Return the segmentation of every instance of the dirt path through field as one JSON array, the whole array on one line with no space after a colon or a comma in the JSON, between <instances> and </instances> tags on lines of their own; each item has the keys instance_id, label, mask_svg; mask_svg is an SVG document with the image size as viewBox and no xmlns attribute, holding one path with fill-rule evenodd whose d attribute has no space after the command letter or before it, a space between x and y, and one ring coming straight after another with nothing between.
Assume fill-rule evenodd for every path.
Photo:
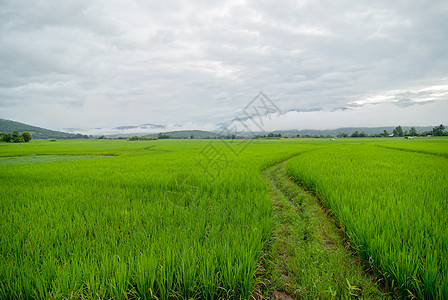
<instances>
[{"instance_id":1,"label":"dirt path through field","mask_svg":"<svg viewBox=\"0 0 448 300\"><path fill-rule=\"evenodd\" d=\"M263 170L262 175L268 186L268 190L273 202L273 216L274 222L273 237L263 257L259 281L258 290L254 294L261 294L270 299L353 299L357 298L384 299L391 298L379 286L382 280L375 277L364 270L359 258L353 252L348 241L316 197L295 183L288 175L286 171L287 160Z\"/></svg>"}]
</instances>

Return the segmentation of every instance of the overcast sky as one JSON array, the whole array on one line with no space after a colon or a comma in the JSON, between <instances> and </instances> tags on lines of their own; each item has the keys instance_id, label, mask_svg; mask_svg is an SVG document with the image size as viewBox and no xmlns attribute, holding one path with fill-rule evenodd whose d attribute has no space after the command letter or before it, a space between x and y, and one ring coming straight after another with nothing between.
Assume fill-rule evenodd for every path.
<instances>
[{"instance_id":1,"label":"overcast sky","mask_svg":"<svg viewBox=\"0 0 448 300\"><path fill-rule=\"evenodd\" d=\"M0 117L53 129L72 127L108 127L144 124L187 124L191 127L211 129L217 124L244 115L243 110L260 91L264 92L283 113L266 122L267 130L293 128L334 128L343 126L434 125L448 122L448 0L348 1L255 1L87 0L66 1L36 0L0 0Z\"/></svg>"}]
</instances>

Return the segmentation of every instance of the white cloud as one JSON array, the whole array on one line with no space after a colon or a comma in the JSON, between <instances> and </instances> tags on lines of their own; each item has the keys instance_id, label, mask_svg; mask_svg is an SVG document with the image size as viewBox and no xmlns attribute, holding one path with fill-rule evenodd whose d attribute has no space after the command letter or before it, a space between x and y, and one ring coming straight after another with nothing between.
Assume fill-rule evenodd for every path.
<instances>
[{"instance_id":1,"label":"white cloud","mask_svg":"<svg viewBox=\"0 0 448 300\"><path fill-rule=\"evenodd\" d=\"M385 103L383 102L395 103L399 105L403 103L410 105L420 103L420 104L431 101L439 101L448 100L448 85L439 85L435 86L431 86L422 88L406 90L397 90L387 91L381 94L377 94L369 95L362 99L353 101L348 103L348 107L353 104L357 106L368 104Z\"/></svg>"},{"instance_id":2,"label":"white cloud","mask_svg":"<svg viewBox=\"0 0 448 300\"><path fill-rule=\"evenodd\" d=\"M394 126L400 125L409 126L429 126L442 123L447 124L448 119L446 113L448 110L448 101L444 100L424 105L416 105L405 107L400 107L392 103L369 104L361 107L346 109L339 109L332 111L321 110L304 112L290 111L280 115L274 115L269 118L263 118L263 130L268 131L294 129L302 130L303 129L335 129L345 127L361 127ZM252 122L249 120L244 123L248 125L251 131L257 131L258 127L254 126Z\"/></svg>"}]
</instances>

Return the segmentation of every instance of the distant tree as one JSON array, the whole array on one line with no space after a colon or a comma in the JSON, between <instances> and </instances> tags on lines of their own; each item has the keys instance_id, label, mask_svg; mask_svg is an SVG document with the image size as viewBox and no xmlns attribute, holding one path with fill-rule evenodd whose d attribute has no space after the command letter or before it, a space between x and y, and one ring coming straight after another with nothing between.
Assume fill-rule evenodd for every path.
<instances>
[{"instance_id":1,"label":"distant tree","mask_svg":"<svg viewBox=\"0 0 448 300\"><path fill-rule=\"evenodd\" d=\"M415 127L411 127L409 133L409 135L413 136L417 136L418 134Z\"/></svg>"},{"instance_id":2,"label":"distant tree","mask_svg":"<svg viewBox=\"0 0 448 300\"><path fill-rule=\"evenodd\" d=\"M24 141L25 142L29 142L32 138L31 134L28 132L24 132L22 135L22 137Z\"/></svg>"},{"instance_id":3,"label":"distant tree","mask_svg":"<svg viewBox=\"0 0 448 300\"><path fill-rule=\"evenodd\" d=\"M336 136L340 138L344 138L348 137L348 133L343 132L341 133L340 133Z\"/></svg>"},{"instance_id":4,"label":"distant tree","mask_svg":"<svg viewBox=\"0 0 448 300\"><path fill-rule=\"evenodd\" d=\"M15 130L12 134L8 133L9 134L1 133L0 134L0 141L9 142L20 143L25 142L29 142L31 139L31 135L27 132L20 134L16 131Z\"/></svg>"},{"instance_id":5,"label":"distant tree","mask_svg":"<svg viewBox=\"0 0 448 300\"><path fill-rule=\"evenodd\" d=\"M357 130L350 136L353 137L359 137L360 135L360 134L358 130Z\"/></svg>"},{"instance_id":6,"label":"distant tree","mask_svg":"<svg viewBox=\"0 0 448 300\"><path fill-rule=\"evenodd\" d=\"M79 134L80 133L76 134L75 133L75 138L78 139L88 139L89 137L90 136Z\"/></svg>"},{"instance_id":7,"label":"distant tree","mask_svg":"<svg viewBox=\"0 0 448 300\"><path fill-rule=\"evenodd\" d=\"M436 136L443 136L444 134L445 126L442 124L440 124L440 125L433 128L433 135Z\"/></svg>"},{"instance_id":8,"label":"distant tree","mask_svg":"<svg viewBox=\"0 0 448 300\"><path fill-rule=\"evenodd\" d=\"M192 133L190 137L192 139L194 139L194 135Z\"/></svg>"},{"instance_id":9,"label":"distant tree","mask_svg":"<svg viewBox=\"0 0 448 300\"><path fill-rule=\"evenodd\" d=\"M298 139L300 137L300 133L297 133L296 136Z\"/></svg>"},{"instance_id":10,"label":"distant tree","mask_svg":"<svg viewBox=\"0 0 448 300\"><path fill-rule=\"evenodd\" d=\"M10 133L6 134L3 134L2 140L6 142L12 142L12 137Z\"/></svg>"},{"instance_id":11,"label":"distant tree","mask_svg":"<svg viewBox=\"0 0 448 300\"><path fill-rule=\"evenodd\" d=\"M389 135L388 131L386 130L384 130L382 134L383 137L388 137Z\"/></svg>"},{"instance_id":12,"label":"distant tree","mask_svg":"<svg viewBox=\"0 0 448 300\"><path fill-rule=\"evenodd\" d=\"M13 134L7 133L9 134L4 133L0 133L0 141L9 142L7 143L12 142L16 143L29 142L31 139L31 134L28 133L30 132L26 132L22 134L20 134L16 131L14 131Z\"/></svg>"},{"instance_id":13,"label":"distant tree","mask_svg":"<svg viewBox=\"0 0 448 300\"><path fill-rule=\"evenodd\" d=\"M19 137L20 139L19 133L16 131L14 131L12 135L12 142L16 143L19 142Z\"/></svg>"},{"instance_id":14,"label":"distant tree","mask_svg":"<svg viewBox=\"0 0 448 300\"><path fill-rule=\"evenodd\" d=\"M400 125L396 127L393 132L395 137L403 137L403 130L401 126Z\"/></svg>"},{"instance_id":15,"label":"distant tree","mask_svg":"<svg viewBox=\"0 0 448 300\"><path fill-rule=\"evenodd\" d=\"M367 137L367 135L363 130L360 134L359 132L359 137Z\"/></svg>"},{"instance_id":16,"label":"distant tree","mask_svg":"<svg viewBox=\"0 0 448 300\"><path fill-rule=\"evenodd\" d=\"M270 133L266 136L268 137L271 138L269 137L274 137L274 133L270 132L272 133Z\"/></svg>"},{"instance_id":17,"label":"distant tree","mask_svg":"<svg viewBox=\"0 0 448 300\"><path fill-rule=\"evenodd\" d=\"M157 140L157 138L155 137L141 136L143 137L134 136L132 136L128 138L128 141L144 141L153 140Z\"/></svg>"}]
</instances>

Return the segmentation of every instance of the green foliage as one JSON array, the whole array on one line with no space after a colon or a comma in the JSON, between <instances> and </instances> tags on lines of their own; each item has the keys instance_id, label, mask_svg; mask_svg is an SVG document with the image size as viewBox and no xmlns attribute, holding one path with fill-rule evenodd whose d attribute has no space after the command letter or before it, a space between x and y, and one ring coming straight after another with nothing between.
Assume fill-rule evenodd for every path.
<instances>
[{"instance_id":1,"label":"green foliage","mask_svg":"<svg viewBox=\"0 0 448 300\"><path fill-rule=\"evenodd\" d=\"M401 126L397 126L393 131L394 137L403 137L404 135L403 130Z\"/></svg>"},{"instance_id":2,"label":"green foliage","mask_svg":"<svg viewBox=\"0 0 448 300\"><path fill-rule=\"evenodd\" d=\"M5 160L19 159L21 163L0 165L0 190L5 191L0 198L0 298L100 298L217 299L222 298L249 299L257 283L256 273L263 253L271 243L274 224L272 203L260 173L265 168L305 150L313 150L293 159L287 166L290 174L317 192L328 204L363 258L379 269L405 293L407 288L420 298L441 298L446 295L448 262L446 224L447 175L446 157L408 151L432 152L446 153L446 138L418 138L390 143L390 139L348 139L334 141L298 139L244 140L165 140L130 143L125 140L74 140L53 142L38 140L20 145L12 143L0 143L0 157ZM320 295L340 297L352 294L361 295L361 283L346 276L350 280L339 287L330 286ZM55 157L62 156L111 156L106 158L57 161ZM211 150L217 150L223 164L208 159ZM297 270L308 270L299 263L304 259L297 256ZM403 150L380 148L376 144ZM316 261L322 262L322 256L315 255Z\"/></svg>"},{"instance_id":3,"label":"green foliage","mask_svg":"<svg viewBox=\"0 0 448 300\"><path fill-rule=\"evenodd\" d=\"M126 141L94 140L88 141L61 141L54 143L39 141L25 145L3 144L0 149L0 156L31 154L118 154L111 158L0 166L0 188L9 192L3 193L0 202L1 211L0 226L0 298L140 298L179 299L196 298L202 299L237 298L248 299L254 289L257 264L271 233L272 225L272 205L259 172L265 166L289 156L296 150L285 144L251 145L237 157L221 140L212 141L213 145L228 158L228 162L214 178L207 174L197 160L205 158L201 154L210 141L167 140L158 142L156 148L153 141L130 143ZM171 179L179 172L186 173L189 185Z\"/></svg>"},{"instance_id":4,"label":"green foliage","mask_svg":"<svg viewBox=\"0 0 448 300\"><path fill-rule=\"evenodd\" d=\"M440 125L433 128L433 132L434 136L441 136L445 135L444 129L445 131L445 126L442 124L440 124Z\"/></svg>"},{"instance_id":5,"label":"green foliage","mask_svg":"<svg viewBox=\"0 0 448 300\"><path fill-rule=\"evenodd\" d=\"M383 273L389 284L398 289L402 294L407 296L411 293L422 299L446 299L448 286L448 232L445 226L447 218L448 200L448 162L445 157L376 147L370 144L327 148L305 153L288 163L288 171L297 180L314 190L325 202L334 214L364 260ZM407 140L403 140L395 146L402 147ZM426 139L426 146L430 149L431 145ZM447 144L444 139L445 152Z\"/></svg>"},{"instance_id":6,"label":"green foliage","mask_svg":"<svg viewBox=\"0 0 448 300\"><path fill-rule=\"evenodd\" d=\"M127 139L130 141L142 141L157 140L157 138L155 137L145 137L133 136Z\"/></svg>"},{"instance_id":7,"label":"green foliage","mask_svg":"<svg viewBox=\"0 0 448 300\"><path fill-rule=\"evenodd\" d=\"M6 134L2 132L1 134L0 132L0 140L6 142L12 142L12 136L9 132L9 134Z\"/></svg>"},{"instance_id":8,"label":"green foliage","mask_svg":"<svg viewBox=\"0 0 448 300\"><path fill-rule=\"evenodd\" d=\"M170 139L171 137L170 136L165 134L159 133L158 138L159 139Z\"/></svg>"},{"instance_id":9,"label":"green foliage","mask_svg":"<svg viewBox=\"0 0 448 300\"><path fill-rule=\"evenodd\" d=\"M419 153L432 154L442 156L448 158L448 139L444 138L432 138L430 142L425 138L414 138L411 142L406 140L402 140L391 143L381 143L376 146L387 148L400 150L404 151L415 152Z\"/></svg>"},{"instance_id":10,"label":"green foliage","mask_svg":"<svg viewBox=\"0 0 448 300\"><path fill-rule=\"evenodd\" d=\"M0 165L11 165L24 164L45 163L51 162L68 161L87 159L103 158L106 156L95 155L52 155L49 154L45 155L28 155L24 156L4 157L0 157Z\"/></svg>"},{"instance_id":11,"label":"green foliage","mask_svg":"<svg viewBox=\"0 0 448 300\"><path fill-rule=\"evenodd\" d=\"M16 131L15 131L11 134L0 133L0 141L17 143L28 142L32 139L32 138L29 132L27 132L20 134Z\"/></svg>"},{"instance_id":12,"label":"green foliage","mask_svg":"<svg viewBox=\"0 0 448 300\"><path fill-rule=\"evenodd\" d=\"M271 132L272 133L270 133L266 136L269 138L274 138L275 137L280 138L282 136L281 133L276 134Z\"/></svg>"},{"instance_id":13,"label":"green foliage","mask_svg":"<svg viewBox=\"0 0 448 300\"><path fill-rule=\"evenodd\" d=\"M29 142L32 138L31 134L28 132L24 132L23 134L22 132L22 137L24 140L24 142Z\"/></svg>"},{"instance_id":14,"label":"green foliage","mask_svg":"<svg viewBox=\"0 0 448 300\"><path fill-rule=\"evenodd\" d=\"M18 122L2 119L0 117L0 132L11 133L15 131L22 132L27 132L31 135L36 139L42 139L55 138L62 139L89 138L85 135L77 134L71 134L42 128L25 124Z\"/></svg>"},{"instance_id":15,"label":"green foliage","mask_svg":"<svg viewBox=\"0 0 448 300\"><path fill-rule=\"evenodd\" d=\"M19 133L16 131L15 130L12 134L12 138L13 142L18 142L19 138Z\"/></svg>"},{"instance_id":16,"label":"green foliage","mask_svg":"<svg viewBox=\"0 0 448 300\"><path fill-rule=\"evenodd\" d=\"M411 127L409 133L410 136L416 136L418 135L417 131L415 127Z\"/></svg>"},{"instance_id":17,"label":"green foliage","mask_svg":"<svg viewBox=\"0 0 448 300\"><path fill-rule=\"evenodd\" d=\"M360 134L359 131L356 130L351 136L352 137L356 137L354 138L359 137L367 137L367 135L363 130Z\"/></svg>"},{"instance_id":18,"label":"green foliage","mask_svg":"<svg viewBox=\"0 0 448 300\"><path fill-rule=\"evenodd\" d=\"M342 299L356 295L361 299L387 299L388 295L380 290L376 283L378 279L368 275L363 271L362 264L354 263L356 259L351 251L347 249L346 244L335 224L328 218L327 214L314 196L292 181L285 168L286 161L266 169L263 173L273 200L274 208L273 219L276 226L274 227L272 243L264 265L266 273L267 290L276 291L284 291L295 299L319 299L331 297L335 299ZM305 151L315 148L303 146L300 150ZM349 282L354 283L347 286Z\"/></svg>"}]
</instances>

